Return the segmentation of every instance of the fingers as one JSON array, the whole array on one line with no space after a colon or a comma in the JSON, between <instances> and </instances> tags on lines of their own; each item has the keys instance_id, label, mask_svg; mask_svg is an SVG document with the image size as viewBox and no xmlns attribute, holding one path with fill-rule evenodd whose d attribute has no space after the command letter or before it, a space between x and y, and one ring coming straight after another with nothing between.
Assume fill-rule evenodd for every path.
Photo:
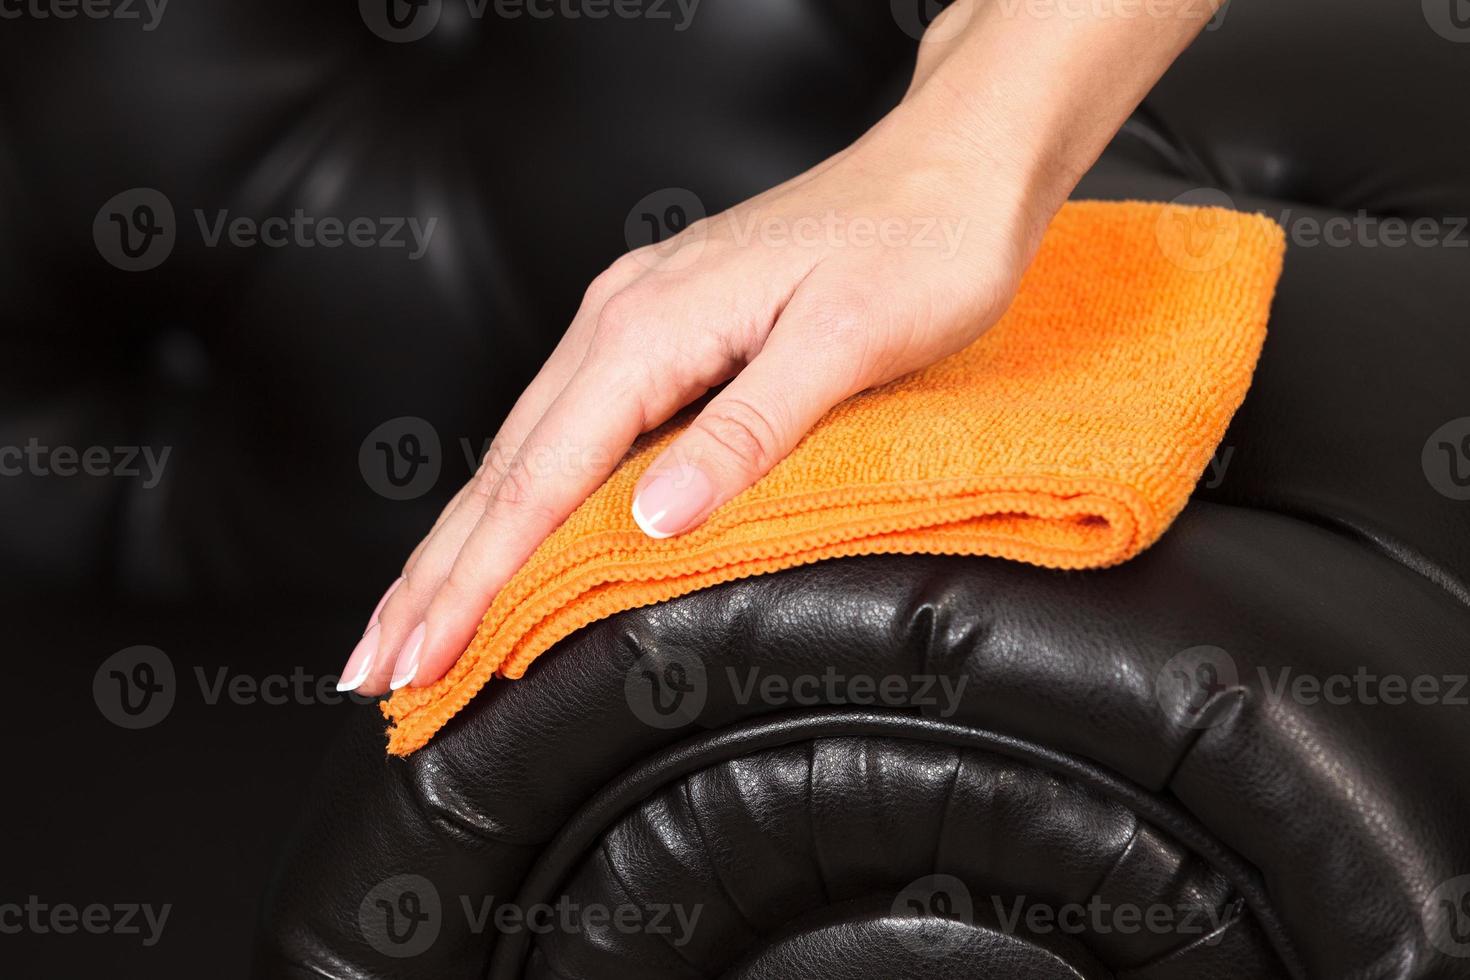
<instances>
[{"instance_id":1,"label":"fingers","mask_svg":"<svg viewBox=\"0 0 1470 980\"><path fill-rule=\"evenodd\" d=\"M511 458L567 384L585 356L594 326L606 300L639 274L638 268L619 262L590 285L582 305L564 337L508 415L475 477L459 490L405 563L402 577L378 610L376 633L361 640L343 670L342 689L375 696L389 690L394 663L416 624L422 620L430 600L448 575L453 562L486 507Z\"/></svg>"},{"instance_id":2,"label":"fingers","mask_svg":"<svg viewBox=\"0 0 1470 980\"><path fill-rule=\"evenodd\" d=\"M342 671L335 689L339 692L354 691L363 684L372 669L377 656L380 638L379 620L383 608L403 581L401 576L392 582L378 602L370 616L363 634L350 656Z\"/></svg>"},{"instance_id":3,"label":"fingers","mask_svg":"<svg viewBox=\"0 0 1470 980\"><path fill-rule=\"evenodd\" d=\"M504 467L505 445L514 446L524 439L556 392L548 397L543 393L562 382L555 373L545 370L522 397L496 437L478 473L454 497L404 567L401 583L380 611L378 638L368 641L376 646L357 690L364 695L377 695L388 691L396 652L404 643L431 596L448 571L457 552L484 508L488 493L484 488L493 486Z\"/></svg>"},{"instance_id":4,"label":"fingers","mask_svg":"<svg viewBox=\"0 0 1470 980\"><path fill-rule=\"evenodd\" d=\"M577 371L544 413L502 473L482 473L457 511L446 519L408 573L406 583L384 609L376 665L360 689L366 693L432 683L443 675L465 648L496 593L542 541L605 480L637 436L737 371L769 327L769 312L790 297L774 275L703 273L685 278L646 266L647 256L633 256L620 264L647 271L647 275L601 299L600 311L589 305L578 316L591 324ZM730 283L749 281L765 287L731 290Z\"/></svg>"},{"instance_id":5,"label":"fingers","mask_svg":"<svg viewBox=\"0 0 1470 980\"><path fill-rule=\"evenodd\" d=\"M787 455L833 404L889 376L893 330L857 287L818 282L820 269L782 297L765 296L766 309L785 307L775 327L760 331L764 342L753 360L727 343L749 312L731 306L694 330L697 312L719 305L715 297L665 293L655 307L621 298L620 313L608 302L572 376L544 409L540 401L547 386L562 383L549 364L535 391L529 390L505 427L520 447L507 463L483 467L411 561L405 579L385 604L377 631L363 638L373 665L358 689L368 695L409 685L421 687L439 680L466 648L493 598L533 552L609 475L638 436L711 387L740 372L642 478L633 501L633 517L648 535L662 538L687 531L756 481ZM642 323L650 309L676 312L674 319L690 328L676 338L661 324Z\"/></svg>"},{"instance_id":6,"label":"fingers","mask_svg":"<svg viewBox=\"0 0 1470 980\"><path fill-rule=\"evenodd\" d=\"M832 406L874 382L882 358L875 357L877 332L865 307L835 300L818 288L803 283L786 308L759 354L704 408L691 425L650 467L635 492L632 508L635 521L650 537L663 538L682 533L702 523L712 511L750 486L787 455Z\"/></svg>"},{"instance_id":7,"label":"fingers","mask_svg":"<svg viewBox=\"0 0 1470 980\"><path fill-rule=\"evenodd\" d=\"M504 475L395 664L391 687L423 686L439 679L466 648L492 599L541 542L604 481L644 428L642 401L632 381L619 375L620 367L604 362L580 370L540 421Z\"/></svg>"}]
</instances>

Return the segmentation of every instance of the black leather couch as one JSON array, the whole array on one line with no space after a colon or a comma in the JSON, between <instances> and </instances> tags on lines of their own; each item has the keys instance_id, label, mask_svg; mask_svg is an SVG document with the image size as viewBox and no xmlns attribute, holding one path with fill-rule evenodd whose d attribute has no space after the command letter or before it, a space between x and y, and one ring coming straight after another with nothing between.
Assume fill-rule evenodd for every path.
<instances>
[{"instance_id":1,"label":"black leather couch","mask_svg":"<svg viewBox=\"0 0 1470 980\"><path fill-rule=\"evenodd\" d=\"M1218 200L1281 217L1292 243L1256 385L1178 526L1140 559L1104 573L1060 573L992 560L891 557L837 561L725 586L595 624L564 642L520 683L496 685L410 760L384 759L379 714L363 706L250 722L272 753L264 760L216 714L183 731L218 741L153 749L188 761L253 759L252 775L154 800L216 823L243 797L264 828L303 810L263 899L252 964L257 977L601 977L1436 978L1470 977L1470 712L1458 680L1470 667L1470 167L1461 95L1470 76L1470 29L1453 4L1237 0L1168 75L1081 187L1079 197ZM706 0L690 19L497 16L443 0L380 20L374 5L197 2L138 20L25 16L1 24L0 271L11 363L29 368L7 388L7 444L174 447L165 479L4 479L0 524L17 604L48 611L49 629L20 635L102 659L97 637L75 638L77 598L131 625L104 634L217 646L216 657L336 668L361 615L468 468L462 447L485 438L564 325L587 279L626 247L635 205L683 187L711 213L801 169L847 142L897 98L913 56L917 4L846 0ZM439 220L421 258L406 248L210 243L220 210L259 222L297 210L314 217ZM49 772L55 728L22 726L21 774ZM290 759L313 760L315 736L346 723L304 802ZM19 669L32 685L53 677L34 657ZM93 714L83 733L117 736Z\"/></svg>"}]
</instances>

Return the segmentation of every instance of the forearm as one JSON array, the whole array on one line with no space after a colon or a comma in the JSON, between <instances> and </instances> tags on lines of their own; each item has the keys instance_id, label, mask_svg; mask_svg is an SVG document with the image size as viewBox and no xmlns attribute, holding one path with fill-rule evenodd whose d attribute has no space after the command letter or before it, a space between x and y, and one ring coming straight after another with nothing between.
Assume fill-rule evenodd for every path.
<instances>
[{"instance_id":1,"label":"forearm","mask_svg":"<svg viewBox=\"0 0 1470 980\"><path fill-rule=\"evenodd\" d=\"M1054 211L1140 99L1203 23L1185 15L1189 0L959 0L929 32L912 89L900 105L854 145L783 185L731 209L721 220L695 223L663 246L641 249L617 261L592 284L564 340L507 419L493 445L520 447L505 466L484 466L405 566L405 575L344 670L361 693L438 682L470 641L486 609L529 556L604 480L640 434L720 385L689 426L643 473L631 504L633 521L658 539L690 531L761 478L835 405L854 394L934 363L970 344L1004 313ZM850 248L839 233L845 222L899 230L883 240ZM1125 18L1046 4L1147 4L1145 15ZM788 246L790 231L831 221L839 232ZM563 458L569 445L594 466L548 467L537 460ZM933 250L936 223L954 234L947 253ZM740 231L759 227L784 233L769 241Z\"/></svg>"},{"instance_id":2,"label":"forearm","mask_svg":"<svg viewBox=\"0 0 1470 980\"><path fill-rule=\"evenodd\" d=\"M1216 13L1217 0L957 0L932 26L921 47L914 79L900 112L920 125L946 134L1027 183L1032 204L1050 216L1159 78Z\"/></svg>"}]
</instances>

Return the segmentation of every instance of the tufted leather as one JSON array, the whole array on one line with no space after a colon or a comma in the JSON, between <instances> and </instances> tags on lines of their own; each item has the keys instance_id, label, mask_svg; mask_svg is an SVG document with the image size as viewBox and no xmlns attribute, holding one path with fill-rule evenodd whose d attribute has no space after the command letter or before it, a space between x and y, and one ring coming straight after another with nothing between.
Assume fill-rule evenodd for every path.
<instances>
[{"instance_id":1,"label":"tufted leather","mask_svg":"<svg viewBox=\"0 0 1470 980\"><path fill-rule=\"evenodd\" d=\"M1304 673L1358 665L1384 672L1453 674L1462 655L1466 609L1412 571L1340 534L1290 518L1201 502L1156 549L1112 572L1066 575L983 560L880 557L833 562L722 587L602 622L569 639L519 683L499 685L408 763L383 760L377 720L367 718L341 748L327 798L285 865L291 870L268 902L266 975L291 975L282 964L354 963L371 975L425 976L366 947L353 917L358 899L384 874L414 868L446 895L514 896L559 830L592 848L580 874L549 879L575 895L594 889L586 876L607 867L650 895L680 894L719 874L720 891L751 889L772 907L800 903L801 870L818 853L826 886L888 895L907 872L968 874L973 895L991 896L996 878L1027 895L1086 893L1137 827L1177 862L1225 873L1237 863L1259 875L1262 898L1248 909L1255 936L1198 976L1255 961L1262 976L1297 968L1310 977L1464 977L1464 964L1435 952L1428 893L1470 862L1461 816L1468 796L1459 756L1470 721L1462 708L1290 702L1271 697L1265 678L1282 666ZM918 748L885 765L898 748L861 741L936 708L898 704L875 717L826 716L816 703L783 725L817 724L797 753L743 732L753 721L792 706L739 696L750 671L793 679L831 666L849 677L931 674L969 683L933 738L949 751ZM1223 714L1200 730L1156 697L1156 679L1180 650L1204 641L1232 652L1241 677L1215 698ZM953 782L972 797L937 808L960 745L988 729L1014 753L1068 782L1025 771L1017 804L987 796L980 773ZM628 673L698 662L707 680L703 707L678 729L650 727L627 696ZM432 975L476 974L492 944L446 915ZM650 763L657 752L703 730L728 733L733 762ZM741 819L769 821L737 848L718 843ZM596 821L598 791L615 798L603 808L626 816L609 829ZM780 826L800 826L806 836L751 852L751 839L782 841ZM618 976L575 960L571 976ZM574 956L560 935L540 955ZM641 764L622 792L611 775ZM954 849L934 848L937 819ZM1219 909L1231 895L1202 888ZM752 793L749 807L720 793ZM1025 811L1008 828L1008 805ZM1014 862L997 875L988 860ZM1116 958L1111 967L1152 965Z\"/></svg>"},{"instance_id":2,"label":"tufted leather","mask_svg":"<svg viewBox=\"0 0 1470 980\"><path fill-rule=\"evenodd\" d=\"M11 94L0 113L0 287L7 299L6 361L31 367L5 394L13 423L0 432L0 444L173 446L162 485L146 492L135 479L0 482L0 542L18 563L17 588L38 591L90 588L158 599L274 596L361 600L395 575L396 566L470 472L463 445L478 451L567 324L588 281L628 246L624 225L636 201L664 187L690 187L711 213L789 177L859 134L896 95L912 45L882 3L792 0L704 3L686 31L665 20L534 18L466 20L464 0L449 0L442 24L419 43L388 43L367 30L357 5L207 0L167 6L157 28L85 17L3 19L0 81ZM197 218L290 216L299 207L309 216L437 218L429 249L415 262L408 248L208 248ZM174 251L155 269L127 273L104 262L93 239L94 217L113 196L139 186L162 192L177 214ZM359 470L359 448L378 425L406 415L426 419L441 441L433 489L403 501L377 495Z\"/></svg>"},{"instance_id":3,"label":"tufted leather","mask_svg":"<svg viewBox=\"0 0 1470 980\"><path fill-rule=\"evenodd\" d=\"M406 761L384 760L377 714L363 710L338 746L266 900L254 966L259 977L652 976L864 976L1452 978L1470 976L1470 960L1445 954L1444 884L1470 872L1469 714L1460 704L1308 703L1272 693L1281 672L1445 677L1463 672L1470 625L1470 519L1424 461L1433 432L1470 412L1470 253L1461 221L1470 208L1470 137L1461 112L1470 48L1450 2L1237 1L1178 63L1078 190L1084 196L1169 199L1207 187L1284 219L1293 240L1257 382L1223 444L1229 455L1163 542L1132 564L1103 573L1065 574L982 560L892 558L843 561L722 587L595 625L564 642L520 683L490 690L429 748ZM685 32L654 20L464 19L453 2L427 39L397 45L372 34L353 4L171 4L153 32L119 21L19 17L0 26L0 264L7 325L4 444L172 446L174 461L154 490L126 480L0 480L0 544L15 564L15 595L351 599L373 594L467 472L459 440L482 441L559 334L588 279L627 245L623 226L634 203L663 187L689 188L711 212L781 180L846 143L898 96L913 50L904 8L873 0L707 0ZM316 215L438 217L434 242L418 262L393 249L207 248L191 212L267 217L302 208ZM705 913L690 953L636 935L473 929L483 899L514 908L534 887L587 904L684 894ZM1040 934L995 922L993 899L1022 896L1039 905L1094 896L1240 912L1212 944L1173 934ZM789 678L831 665L861 678L926 672L966 686L943 719L932 705L775 704L740 698L728 670ZM160 190L178 213L178 242L158 269L127 273L103 261L92 224L108 199L137 186ZM405 414L429 420L441 441L433 487L404 501L376 493L358 458L368 433ZM629 685L695 657L705 673L705 704L679 727L655 727L634 712ZM1433 221L1434 245L1303 244L1304 222L1359 216ZM414 958L380 941L373 915L409 893L441 899L437 938ZM1182 651L1223 650L1233 671L1200 713L1162 694ZM933 873L962 882L974 914L937 914L932 892L894 910L902 893Z\"/></svg>"},{"instance_id":4,"label":"tufted leather","mask_svg":"<svg viewBox=\"0 0 1470 980\"><path fill-rule=\"evenodd\" d=\"M345 738L338 767L268 902L257 971L270 975L472 976L907 976L1444 978L1470 976L1470 962L1441 952L1446 923L1434 889L1470 869L1462 747L1470 742L1470 715L1459 704L1309 703L1272 693L1282 675L1452 676L1462 671L1470 618L1470 536L1464 503L1438 490L1420 462L1430 432L1467 412L1469 254L1450 245L1470 195L1450 93L1466 78L1468 49L1436 33L1414 5L1235 4L1170 73L1078 191L1085 196L1172 199L1208 186L1281 218L1294 238L1257 384L1223 444L1229 466L1205 480L1175 530L1140 560L1104 573L1060 574L989 561L919 558L854 559L737 583L601 623L568 640L519 684L495 687L434 744L405 763L380 759L376 718ZM687 949L645 934L476 932L449 914L427 959L397 960L365 942L356 902L386 875L414 869L441 894L522 906L553 894L587 905L679 900L708 914ZM1053 904L1102 892L1133 899L1163 894L1240 914L1211 944L1172 933L1121 945L1117 935L1041 936L995 926L996 896ZM598 160L647 170L646 188L698 169L707 200L718 207L815 155L758 93L750 105L718 122L738 134L748 117L790 165L754 166L747 144L723 137L738 166L643 154L649 145L550 127L536 134L556 161L593 146ZM734 678L754 666L765 676L817 675L829 665L864 678L909 672L970 680L950 717L903 701L874 712L741 701ZM1434 247L1302 246L1301 222L1356 214L1433 219L1443 238ZM706 683L704 707L681 728L652 727L630 710L629 676L699 665ZM1204 728L1161 692L1182 651L1223 650L1235 676L1213 691ZM760 60L802 75L822 50L861 51L872 36L840 17L774 33L783 57ZM895 914L897 897L932 873L960 880L978 910L962 918ZM871 74L830 99L853 127L892 87ZM680 67L693 48L657 48ZM732 30L721 42L736 51L752 35ZM711 113L679 113L697 131Z\"/></svg>"},{"instance_id":5,"label":"tufted leather","mask_svg":"<svg viewBox=\"0 0 1470 980\"><path fill-rule=\"evenodd\" d=\"M377 589L469 471L477 450L566 323L587 280L628 245L624 227L633 205L660 188L688 188L711 213L786 177L848 141L898 96L912 55L915 11L900 3L797 0L703 3L689 21L468 16L457 0L423 41L391 44L370 32L355 5L200 2L166 7L159 23L25 17L5 20L0 76L13 93L1 111L0 284L7 298L6 359L32 368L8 388L4 444L172 446L172 464L151 491L135 480L6 480L0 486L0 539L18 564L17 588L37 593L82 588L169 599L283 595L360 600ZM1470 208L1469 135L1457 119L1467 53L1450 3L1234 2L1165 79L1081 193L1169 198L1202 185L1226 190L1239 205L1306 219L1356 215L1441 220L1446 239ZM1236 432L1228 499L1329 520L1417 563L1466 596L1470 552L1458 502L1435 493L1405 459L1442 423L1463 415L1465 248L1354 245L1294 251L1279 308L1291 331L1279 331ZM418 262L403 248L208 248L197 218L288 216L298 207L311 216L437 218L434 237ZM92 234L94 218L111 197L135 187L157 188L176 209L178 242L159 268L130 274L103 262ZM404 415L425 418L438 436L437 477L422 495L399 501L376 494L359 467L359 450L379 425Z\"/></svg>"},{"instance_id":6,"label":"tufted leather","mask_svg":"<svg viewBox=\"0 0 1470 980\"><path fill-rule=\"evenodd\" d=\"M1134 978L1176 973L1174 952L1200 970L1210 964L1242 966L1241 950L1263 951L1253 920L1240 915L1242 904L1223 875L1088 785L1059 778L1028 760L943 746L965 736L921 725L834 715L811 723L779 722L788 740L835 730L892 730L907 740L828 736L710 765L719 737L699 755L707 767L648 796L612 827L600 827L599 850L585 855L586 841L567 834L542 859L524 893L537 897L538 885L566 880L565 894L581 906L699 909L699 928L636 933L620 946L602 933L555 931L533 949L526 972L532 976L599 976L632 970L645 977L725 976L732 960L745 961L729 972L739 976L849 975L870 976L986 971L1025 976L1112 977L1102 958ZM1181 929L1171 937L1117 931L1106 916L1088 924L1080 909L1094 902L1100 910L1128 907L1177 909ZM1039 919L1034 933L1021 926L1030 906L1078 909L1064 933ZM525 944L524 933L499 947L490 975L514 976ZM582 865L570 871L560 859L574 854ZM1265 953L1261 976L1276 975ZM1025 750L1002 742L1002 751Z\"/></svg>"}]
</instances>

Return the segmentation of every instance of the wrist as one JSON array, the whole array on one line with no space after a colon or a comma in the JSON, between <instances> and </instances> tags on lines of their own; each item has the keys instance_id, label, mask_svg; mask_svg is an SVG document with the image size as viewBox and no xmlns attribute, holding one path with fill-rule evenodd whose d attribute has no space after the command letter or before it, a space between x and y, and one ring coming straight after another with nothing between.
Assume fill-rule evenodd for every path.
<instances>
[{"instance_id":1,"label":"wrist","mask_svg":"<svg viewBox=\"0 0 1470 980\"><path fill-rule=\"evenodd\" d=\"M1051 216L1161 75L1213 15L1218 0L955 0L932 24L921 43L913 81L903 103L903 112L958 147L968 147L980 162L1010 175Z\"/></svg>"}]
</instances>

